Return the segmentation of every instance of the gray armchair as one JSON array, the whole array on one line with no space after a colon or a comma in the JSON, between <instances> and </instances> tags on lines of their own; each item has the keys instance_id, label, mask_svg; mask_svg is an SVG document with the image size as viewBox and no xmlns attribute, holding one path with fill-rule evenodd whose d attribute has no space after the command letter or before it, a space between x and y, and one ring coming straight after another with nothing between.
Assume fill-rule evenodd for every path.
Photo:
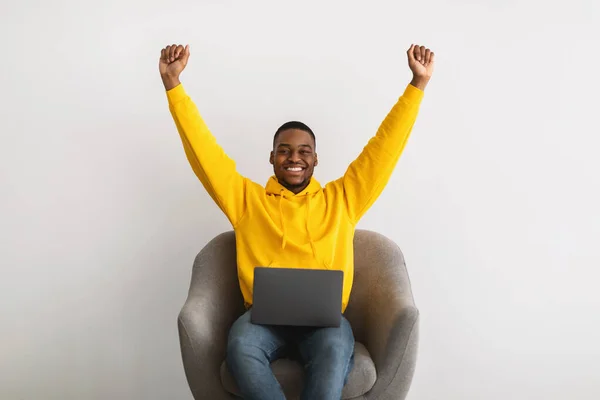
<instances>
[{"instance_id":1,"label":"gray armchair","mask_svg":"<svg viewBox=\"0 0 600 400\"><path fill-rule=\"evenodd\" d=\"M352 294L345 315L352 325L356 341L355 354L355 364L343 393L343 399L405 399L413 377L416 362L419 314L414 302L403 256L397 245L380 234L357 229L354 240L355 252L355 275ZM229 327L245 311L237 277L235 238L234 232L227 232L216 237L201 250L194 263L188 298L179 315L178 325L183 363L188 383L195 399L219 400L236 398L237 388L224 363ZM271 365L289 400L298 398L302 388L303 370L297 362L282 358Z\"/></svg>"}]
</instances>

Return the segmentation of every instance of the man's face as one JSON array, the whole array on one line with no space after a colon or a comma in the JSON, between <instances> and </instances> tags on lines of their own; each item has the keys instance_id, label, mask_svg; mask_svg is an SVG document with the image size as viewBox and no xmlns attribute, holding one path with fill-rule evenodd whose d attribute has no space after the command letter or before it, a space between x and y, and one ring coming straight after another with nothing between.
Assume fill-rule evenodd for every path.
<instances>
[{"instance_id":1,"label":"man's face","mask_svg":"<svg viewBox=\"0 0 600 400\"><path fill-rule=\"evenodd\" d=\"M314 167L318 164L317 156L315 152L315 143L311 135L303 130L295 129L291 129L280 132L277 138L270 156L270 162L274 168L274 173L280 184L281 184L289 190L297 194L307 187L313 174Z\"/></svg>"}]
</instances>

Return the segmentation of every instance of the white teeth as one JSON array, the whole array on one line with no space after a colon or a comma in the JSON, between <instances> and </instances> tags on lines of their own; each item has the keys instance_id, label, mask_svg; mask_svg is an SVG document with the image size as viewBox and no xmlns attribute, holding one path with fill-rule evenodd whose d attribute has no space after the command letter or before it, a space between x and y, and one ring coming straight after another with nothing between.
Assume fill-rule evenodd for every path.
<instances>
[{"instance_id":1,"label":"white teeth","mask_svg":"<svg viewBox=\"0 0 600 400\"><path fill-rule=\"evenodd\" d=\"M299 167L296 167L292 168L286 168L286 170L291 171L298 172L302 170L303 169Z\"/></svg>"}]
</instances>

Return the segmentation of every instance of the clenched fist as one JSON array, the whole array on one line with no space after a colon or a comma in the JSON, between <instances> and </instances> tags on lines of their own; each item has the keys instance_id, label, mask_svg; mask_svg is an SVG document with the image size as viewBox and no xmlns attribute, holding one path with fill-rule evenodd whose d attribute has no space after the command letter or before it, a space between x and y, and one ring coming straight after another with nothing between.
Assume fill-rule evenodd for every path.
<instances>
[{"instance_id":1,"label":"clenched fist","mask_svg":"<svg viewBox=\"0 0 600 400\"><path fill-rule=\"evenodd\" d=\"M179 77L186 66L190 55L189 45L184 46L173 44L162 49L159 64L159 70L166 90L170 90L180 84Z\"/></svg>"},{"instance_id":2,"label":"clenched fist","mask_svg":"<svg viewBox=\"0 0 600 400\"><path fill-rule=\"evenodd\" d=\"M424 46L413 45L407 50L408 62L410 68L413 73L413 79L412 84L422 90L423 90L429 81L433 73L435 61L435 54L429 49Z\"/></svg>"}]
</instances>

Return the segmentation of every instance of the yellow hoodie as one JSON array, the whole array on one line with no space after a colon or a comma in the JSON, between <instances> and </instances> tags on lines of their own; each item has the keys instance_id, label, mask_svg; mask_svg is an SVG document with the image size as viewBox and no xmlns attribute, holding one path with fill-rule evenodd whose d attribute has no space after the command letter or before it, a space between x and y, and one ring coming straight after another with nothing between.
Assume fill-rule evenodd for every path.
<instances>
[{"instance_id":1,"label":"yellow hoodie","mask_svg":"<svg viewBox=\"0 0 600 400\"><path fill-rule=\"evenodd\" d=\"M352 288L354 271L353 258L353 238L356 224L381 193L389 179L407 141L417 116L423 92L410 84L357 159L352 162L343 177L327 184L324 188L313 178L305 191L295 194L283 187L274 176L267 181L266 188L239 174L234 161L227 156L207 127L193 102L181 84L167 92L170 110L180 135L187 158L193 170L209 194L231 222L236 235L238 274L242 294L247 308L252 304L253 274L255 266L343 270L344 274L342 313L346 309Z\"/></svg>"}]
</instances>

